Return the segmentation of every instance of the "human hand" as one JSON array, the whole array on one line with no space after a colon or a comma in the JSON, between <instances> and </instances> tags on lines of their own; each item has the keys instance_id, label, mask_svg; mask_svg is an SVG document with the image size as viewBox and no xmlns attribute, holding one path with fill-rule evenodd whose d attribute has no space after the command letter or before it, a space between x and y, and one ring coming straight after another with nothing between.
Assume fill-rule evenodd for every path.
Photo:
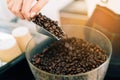
<instances>
[{"instance_id":1,"label":"human hand","mask_svg":"<svg viewBox=\"0 0 120 80\"><path fill-rule=\"evenodd\" d=\"M34 17L36 14L37 16L37 14L43 7L48 1L49 0L37 0L35 4L33 5L34 0L6 0L7 4L9 10L17 16L22 19L30 20L30 18Z\"/></svg>"}]
</instances>

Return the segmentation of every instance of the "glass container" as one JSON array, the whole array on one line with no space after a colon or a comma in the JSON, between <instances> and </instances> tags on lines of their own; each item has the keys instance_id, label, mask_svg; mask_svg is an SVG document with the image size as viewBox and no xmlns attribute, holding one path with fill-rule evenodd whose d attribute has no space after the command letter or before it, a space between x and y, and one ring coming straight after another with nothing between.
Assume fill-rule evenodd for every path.
<instances>
[{"instance_id":1,"label":"glass container","mask_svg":"<svg viewBox=\"0 0 120 80\"><path fill-rule=\"evenodd\" d=\"M84 26L70 25L66 25L62 26L63 28L63 29L67 35L68 38L71 37L81 38L82 39L93 43L99 45L102 49L106 50L107 54L108 57L106 61L98 67L90 71L84 73L80 73L75 75L58 75L49 73L39 69L32 64L30 60L31 60L31 57L37 53L41 53L45 48L54 42L57 41L57 40L51 37L44 35L41 33L35 32L33 37L31 41L28 44L26 48L26 57L32 72L36 80L103 80L107 70L110 60L112 52L112 48L110 40L102 33L97 30L93 29L89 27ZM34 40L35 43L34 46L31 47L31 45L33 45L32 41Z\"/></svg>"}]
</instances>

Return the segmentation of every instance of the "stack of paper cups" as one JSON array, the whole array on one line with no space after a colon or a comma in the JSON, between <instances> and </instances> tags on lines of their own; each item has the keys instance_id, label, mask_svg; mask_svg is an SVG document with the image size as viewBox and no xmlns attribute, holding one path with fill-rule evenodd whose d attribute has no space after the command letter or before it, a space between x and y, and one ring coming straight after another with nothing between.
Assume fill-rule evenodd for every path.
<instances>
[{"instance_id":1,"label":"stack of paper cups","mask_svg":"<svg viewBox=\"0 0 120 80\"><path fill-rule=\"evenodd\" d=\"M12 36L6 33L0 33L0 58L2 62L8 62L12 60L18 56L22 53L18 45L17 44L16 39Z\"/></svg>"},{"instance_id":2,"label":"stack of paper cups","mask_svg":"<svg viewBox=\"0 0 120 80\"><path fill-rule=\"evenodd\" d=\"M28 43L32 38L32 37L28 29L29 28L23 27L19 27L17 28L12 31L12 35L16 38L18 44L22 52L25 52L26 47Z\"/></svg>"}]
</instances>

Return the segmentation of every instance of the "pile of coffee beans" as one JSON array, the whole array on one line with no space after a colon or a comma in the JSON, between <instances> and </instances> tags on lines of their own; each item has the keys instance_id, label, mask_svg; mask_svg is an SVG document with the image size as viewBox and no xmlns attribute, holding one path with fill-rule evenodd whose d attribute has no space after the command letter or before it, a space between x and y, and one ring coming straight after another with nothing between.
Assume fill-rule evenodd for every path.
<instances>
[{"instance_id":1,"label":"pile of coffee beans","mask_svg":"<svg viewBox=\"0 0 120 80\"><path fill-rule=\"evenodd\" d=\"M54 21L44 15L43 15L40 13L32 19L33 22L41 27L42 27L48 31L59 39L60 39L65 36L65 35L61 27L58 26L58 22L56 21Z\"/></svg>"},{"instance_id":2,"label":"pile of coffee beans","mask_svg":"<svg viewBox=\"0 0 120 80\"><path fill-rule=\"evenodd\" d=\"M44 71L54 74L71 75L80 73L84 73L88 71L90 71L98 67L103 63L106 61L107 57L107 56L106 52L97 45L83 40L81 39L76 38L72 37L73 38L62 39L58 41L55 42L45 49L44 49L42 53L38 53L34 55L31 59L32 64L36 66L38 68Z\"/></svg>"}]
</instances>

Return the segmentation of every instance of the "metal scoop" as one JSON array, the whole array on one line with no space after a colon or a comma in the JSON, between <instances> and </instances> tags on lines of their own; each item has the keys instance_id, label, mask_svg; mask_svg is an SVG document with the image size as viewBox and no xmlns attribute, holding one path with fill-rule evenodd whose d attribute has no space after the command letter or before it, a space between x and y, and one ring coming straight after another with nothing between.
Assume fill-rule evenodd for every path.
<instances>
[{"instance_id":1,"label":"metal scoop","mask_svg":"<svg viewBox=\"0 0 120 80\"><path fill-rule=\"evenodd\" d=\"M36 26L37 31L40 33L50 37L56 40L61 40L59 38L52 34L48 31L42 27Z\"/></svg>"},{"instance_id":2,"label":"metal scoop","mask_svg":"<svg viewBox=\"0 0 120 80\"><path fill-rule=\"evenodd\" d=\"M40 32L46 34L48 36L56 38L58 40L64 37L65 36L65 32L63 31L61 27L60 28L57 22L57 21L52 20L44 15L43 16L40 12L39 14L35 16L32 20L33 23L37 24L37 28L38 32Z\"/></svg>"}]
</instances>

